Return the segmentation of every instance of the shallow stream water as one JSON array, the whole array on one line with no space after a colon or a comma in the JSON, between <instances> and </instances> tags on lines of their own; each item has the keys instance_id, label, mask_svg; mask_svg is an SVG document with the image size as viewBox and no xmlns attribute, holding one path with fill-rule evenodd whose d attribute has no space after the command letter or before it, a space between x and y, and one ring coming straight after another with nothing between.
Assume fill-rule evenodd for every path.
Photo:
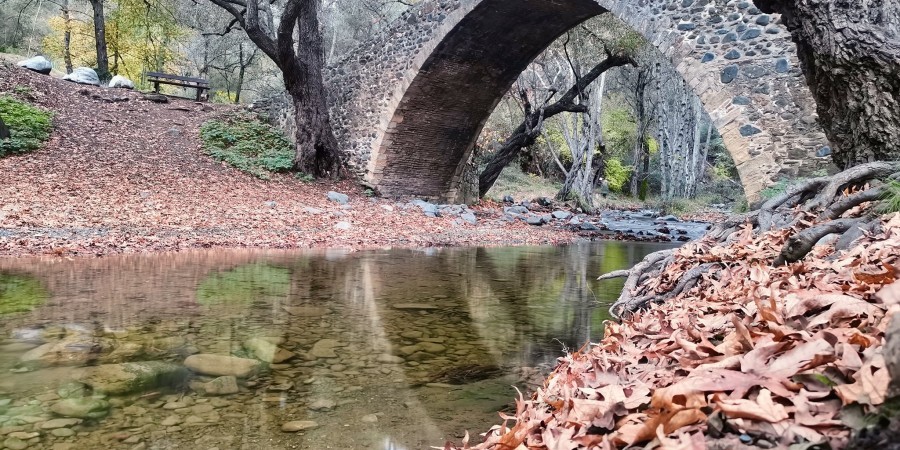
<instances>
[{"instance_id":1,"label":"shallow stream water","mask_svg":"<svg viewBox=\"0 0 900 450\"><path fill-rule=\"evenodd\" d=\"M562 247L452 248L401 250L291 252L223 250L154 255L132 255L90 259L0 259L0 448L69 449L423 449L460 439L468 429L474 437L499 421L497 411L512 411L516 385L524 392L539 383L565 349L573 349L601 337L609 303L617 297L623 281L594 281L599 274L633 265L646 254L672 245L621 242L597 242ZM227 355L252 360L253 370L226 383L213 372L221 368L184 369L185 358L197 354ZM110 382L117 377L131 377L125 385ZM263 347L278 349L266 357Z\"/></svg>"}]
</instances>

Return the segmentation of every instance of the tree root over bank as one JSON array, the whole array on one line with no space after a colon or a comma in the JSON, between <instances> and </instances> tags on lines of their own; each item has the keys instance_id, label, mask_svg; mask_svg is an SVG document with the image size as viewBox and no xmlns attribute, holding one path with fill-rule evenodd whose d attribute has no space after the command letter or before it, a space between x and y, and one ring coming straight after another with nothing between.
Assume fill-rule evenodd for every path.
<instances>
[{"instance_id":1,"label":"tree root over bank","mask_svg":"<svg viewBox=\"0 0 900 450\"><path fill-rule=\"evenodd\" d=\"M606 323L602 339L562 358L541 389L517 400L515 416L500 415L503 421L482 435L485 440L476 446L447 444L444 449L675 449L836 448L852 446L852 431L864 430L888 399L891 374L900 372L900 323L890 317L900 317L900 213L877 216L872 192L885 176L900 172L897 167L872 166L806 182L765 203L761 209L720 225L705 237L676 249L649 255L631 270L609 273L600 278L626 277L625 291L614 309L624 320ZM814 240L821 244L806 248Z\"/></svg>"},{"instance_id":2,"label":"tree root over bank","mask_svg":"<svg viewBox=\"0 0 900 450\"><path fill-rule=\"evenodd\" d=\"M732 218L711 229L701 241L706 245L721 244L737 236L739 231L748 227L755 234L776 231L784 234L786 239L778 256L770 262L776 266L800 261L813 250L816 244L829 237L834 240L837 250L844 250L866 230L871 231L876 229L880 220L874 205L885 194L884 181L900 179L900 162L875 162L854 167L832 176L807 180L789 188L783 193L764 202L758 210ZM600 278L628 277L619 299L610 307L610 312L619 319L652 303L663 302L683 293L686 286L703 274L723 267L724 261L704 261L703 257L690 261L684 258L674 261L671 249L648 255L630 270L613 272ZM683 266L680 270L667 273L666 269L675 264Z\"/></svg>"}]
</instances>

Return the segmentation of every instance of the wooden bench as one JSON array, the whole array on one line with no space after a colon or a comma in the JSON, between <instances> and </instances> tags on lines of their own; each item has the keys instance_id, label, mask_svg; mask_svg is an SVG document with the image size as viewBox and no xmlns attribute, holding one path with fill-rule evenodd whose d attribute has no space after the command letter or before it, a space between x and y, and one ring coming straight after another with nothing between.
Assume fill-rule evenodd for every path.
<instances>
[{"instance_id":1,"label":"wooden bench","mask_svg":"<svg viewBox=\"0 0 900 450\"><path fill-rule=\"evenodd\" d=\"M175 75L155 72L146 72L145 74L148 82L154 83L154 91L159 94L159 84L166 84L196 89L196 100L200 102L203 92L209 90L209 81L202 79Z\"/></svg>"}]
</instances>

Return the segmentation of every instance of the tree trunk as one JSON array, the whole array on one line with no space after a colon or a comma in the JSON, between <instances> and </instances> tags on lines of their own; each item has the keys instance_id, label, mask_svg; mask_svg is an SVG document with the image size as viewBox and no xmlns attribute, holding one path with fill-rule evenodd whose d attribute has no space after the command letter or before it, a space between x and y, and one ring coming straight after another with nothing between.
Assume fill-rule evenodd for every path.
<instances>
[{"instance_id":1,"label":"tree trunk","mask_svg":"<svg viewBox=\"0 0 900 450\"><path fill-rule=\"evenodd\" d=\"M869 161L900 159L900 2L893 0L756 0L757 6L764 11L780 13L796 44L803 71L816 101L820 122L833 146L832 155L835 163L843 169Z\"/></svg>"},{"instance_id":2,"label":"tree trunk","mask_svg":"<svg viewBox=\"0 0 900 450\"><path fill-rule=\"evenodd\" d=\"M104 9L103 6L103 0L89 0L92 5L94 26L97 63L97 74L101 80L108 80L110 77L106 38Z\"/></svg>"},{"instance_id":3,"label":"tree trunk","mask_svg":"<svg viewBox=\"0 0 900 450\"><path fill-rule=\"evenodd\" d=\"M318 27L318 10L320 2L302 0L296 7L300 9L296 21L299 32L299 45L295 50L292 44L286 53L281 44L285 40L279 39L279 53L281 57L295 58L292 64L287 64L283 69L285 86L292 98L295 109L296 128L296 148L294 167L298 171L320 177L338 177L342 163L338 145L331 126L327 103L327 95L322 76L324 65L323 40Z\"/></svg>"},{"instance_id":4,"label":"tree trunk","mask_svg":"<svg viewBox=\"0 0 900 450\"><path fill-rule=\"evenodd\" d=\"M1 117L0 120L0 140L9 138L11 134L8 128L3 121Z\"/></svg>"},{"instance_id":5,"label":"tree trunk","mask_svg":"<svg viewBox=\"0 0 900 450\"><path fill-rule=\"evenodd\" d=\"M247 66L244 61L243 43L239 43L239 60L238 58L239 69L238 78L235 90L234 104L239 104L242 87L244 81L245 73ZM252 62L252 56L251 59Z\"/></svg>"},{"instance_id":6,"label":"tree trunk","mask_svg":"<svg viewBox=\"0 0 900 450\"><path fill-rule=\"evenodd\" d=\"M71 15L69 7L69 0L63 0L62 7L61 7L63 16L64 26L64 59L67 74L71 74L73 70L73 66L71 54Z\"/></svg>"}]
</instances>

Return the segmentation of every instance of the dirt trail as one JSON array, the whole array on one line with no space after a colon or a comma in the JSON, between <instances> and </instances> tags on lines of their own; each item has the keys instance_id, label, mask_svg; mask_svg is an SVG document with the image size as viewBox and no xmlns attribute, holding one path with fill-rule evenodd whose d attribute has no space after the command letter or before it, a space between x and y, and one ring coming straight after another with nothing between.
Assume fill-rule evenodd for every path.
<instances>
[{"instance_id":1,"label":"dirt trail","mask_svg":"<svg viewBox=\"0 0 900 450\"><path fill-rule=\"evenodd\" d=\"M305 183L283 174L265 182L211 159L201 152L198 129L204 121L234 106L202 104L187 100L174 100L162 105L143 100L140 93L78 85L0 63L0 94L18 97L54 112L52 137L40 151L0 160L0 256L41 255L94 255L123 252L162 251L202 247L262 247L267 248L348 247L539 244L571 241L577 236L564 231L502 221L492 209L477 210L479 225L457 224L453 218L428 218L417 209L405 209L393 200L365 198L361 189L350 181L335 183ZM349 206L340 207L325 198L330 189L350 195ZM339 222L350 222L350 230L338 231L333 227Z\"/></svg>"}]
</instances>

